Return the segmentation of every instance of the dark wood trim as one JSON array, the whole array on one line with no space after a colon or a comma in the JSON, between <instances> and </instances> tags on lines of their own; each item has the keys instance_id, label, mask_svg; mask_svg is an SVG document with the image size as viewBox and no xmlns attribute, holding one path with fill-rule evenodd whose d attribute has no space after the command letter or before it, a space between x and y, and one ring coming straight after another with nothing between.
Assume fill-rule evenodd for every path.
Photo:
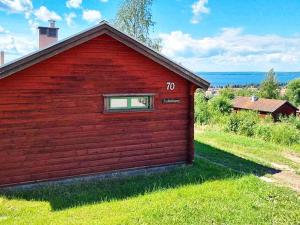
<instances>
[{"instance_id":1,"label":"dark wood trim","mask_svg":"<svg viewBox=\"0 0 300 225\"><path fill-rule=\"evenodd\" d=\"M297 107L296 107L288 101L285 101L284 103L275 110L274 109L273 113L277 113L277 111L278 111L284 106L286 105L284 104L288 104L291 108L295 109L296 112L298 109Z\"/></svg>"},{"instance_id":2,"label":"dark wood trim","mask_svg":"<svg viewBox=\"0 0 300 225\"><path fill-rule=\"evenodd\" d=\"M103 94L104 97L120 97L118 96L122 97L125 96L123 97L138 96L154 96L157 94L153 93L124 93L116 94L118 93L114 94L116 93L112 94Z\"/></svg>"},{"instance_id":3,"label":"dark wood trim","mask_svg":"<svg viewBox=\"0 0 300 225\"><path fill-rule=\"evenodd\" d=\"M187 136L188 144L188 150L187 163L189 164L193 163L194 159L194 95L197 88L194 84L190 84L189 87L189 115L188 113L189 120L188 137Z\"/></svg>"},{"instance_id":4,"label":"dark wood trim","mask_svg":"<svg viewBox=\"0 0 300 225\"><path fill-rule=\"evenodd\" d=\"M104 99L103 100L104 104L104 108L103 112L104 114L113 113L129 113L134 112L132 113L141 112L153 112L155 109L155 104L154 106L155 98L155 94L153 93L134 93L126 94L122 93L124 94L103 94ZM136 96L138 97L141 96L151 97L149 105L151 107L148 109L144 108L140 109L133 109L135 108L129 109L109 109L109 97L133 97Z\"/></svg>"},{"instance_id":5,"label":"dark wood trim","mask_svg":"<svg viewBox=\"0 0 300 225\"><path fill-rule=\"evenodd\" d=\"M105 33L105 29L99 32L93 33L92 30L88 31L86 36L85 37L81 37L80 35L69 38L55 44L44 49L40 50L22 58L12 62L10 64L6 64L2 67L0 67L0 79L2 79L27 68L38 63L43 61L69 49L86 42L101 35Z\"/></svg>"},{"instance_id":6,"label":"dark wood trim","mask_svg":"<svg viewBox=\"0 0 300 225\"><path fill-rule=\"evenodd\" d=\"M124 44L140 53L172 71L201 88L206 90L210 84L206 81L185 68L181 66L152 49L146 46L140 42L127 35L109 25L105 20L98 25L94 27L75 35L61 41L55 44L44 49L40 50L22 58L0 67L0 79L7 77L13 74L58 54L69 49L85 42L99 36L103 34L109 35Z\"/></svg>"}]
</instances>

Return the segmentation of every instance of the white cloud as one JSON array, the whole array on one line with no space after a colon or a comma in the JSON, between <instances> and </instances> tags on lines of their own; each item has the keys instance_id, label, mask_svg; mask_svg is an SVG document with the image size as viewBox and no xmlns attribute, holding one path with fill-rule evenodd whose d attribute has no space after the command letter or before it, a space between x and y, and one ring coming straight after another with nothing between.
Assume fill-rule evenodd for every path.
<instances>
[{"instance_id":1,"label":"white cloud","mask_svg":"<svg viewBox=\"0 0 300 225\"><path fill-rule=\"evenodd\" d=\"M89 22L94 22L99 21L102 17L102 16L100 12L101 11L93 10L84 10L82 16L83 19Z\"/></svg>"},{"instance_id":2,"label":"white cloud","mask_svg":"<svg viewBox=\"0 0 300 225\"><path fill-rule=\"evenodd\" d=\"M31 37L32 36L21 36L14 34L7 33L5 34L0 34L0 49L4 51L5 53L5 62L12 60L21 56L29 53L37 49L37 43L36 39Z\"/></svg>"},{"instance_id":3,"label":"white cloud","mask_svg":"<svg viewBox=\"0 0 300 225\"><path fill-rule=\"evenodd\" d=\"M195 71L259 71L257 70L265 71L272 67L278 70L288 71L289 70L300 70L300 36L288 37L284 37L276 35L256 35L244 34L242 28L223 28L220 33L214 36L195 39L190 34L186 34L181 31L174 31L168 34L160 34L163 46L162 52L177 61L180 61L182 64Z\"/></svg>"},{"instance_id":4,"label":"white cloud","mask_svg":"<svg viewBox=\"0 0 300 225\"><path fill-rule=\"evenodd\" d=\"M200 22L201 16L203 14L208 14L210 13L210 9L206 6L208 4L208 0L199 0L193 4L192 7L193 18L191 19L191 23L196 24Z\"/></svg>"},{"instance_id":5,"label":"white cloud","mask_svg":"<svg viewBox=\"0 0 300 225\"><path fill-rule=\"evenodd\" d=\"M5 31L5 30L0 24L0 33L4 33Z\"/></svg>"},{"instance_id":6,"label":"white cloud","mask_svg":"<svg viewBox=\"0 0 300 225\"><path fill-rule=\"evenodd\" d=\"M37 32L37 28L39 25L39 23L35 20L37 19L30 19L32 18L28 19L28 23L29 27L33 34L36 34Z\"/></svg>"},{"instance_id":7,"label":"white cloud","mask_svg":"<svg viewBox=\"0 0 300 225\"><path fill-rule=\"evenodd\" d=\"M9 10L11 12L16 12L14 13L20 12L24 12L32 9L33 8L32 1L30 0L0 0L0 8L3 9Z\"/></svg>"},{"instance_id":8,"label":"white cloud","mask_svg":"<svg viewBox=\"0 0 300 225\"><path fill-rule=\"evenodd\" d=\"M37 18L38 19L45 22L51 19L54 20L61 20L61 18L56 12L48 10L45 6L41 6L39 9L35 10L34 14Z\"/></svg>"},{"instance_id":9,"label":"white cloud","mask_svg":"<svg viewBox=\"0 0 300 225\"><path fill-rule=\"evenodd\" d=\"M80 8L81 4L82 4L82 0L67 0L66 5L68 8Z\"/></svg>"},{"instance_id":10,"label":"white cloud","mask_svg":"<svg viewBox=\"0 0 300 225\"><path fill-rule=\"evenodd\" d=\"M14 13L24 13L25 17L28 18L32 12L33 8L33 5L31 0L0 0L0 10L3 10L7 12Z\"/></svg>"},{"instance_id":11,"label":"white cloud","mask_svg":"<svg viewBox=\"0 0 300 225\"><path fill-rule=\"evenodd\" d=\"M65 19L68 26L72 26L73 24L74 17L75 18L78 16L73 12L72 12L68 14L65 14Z\"/></svg>"}]
</instances>

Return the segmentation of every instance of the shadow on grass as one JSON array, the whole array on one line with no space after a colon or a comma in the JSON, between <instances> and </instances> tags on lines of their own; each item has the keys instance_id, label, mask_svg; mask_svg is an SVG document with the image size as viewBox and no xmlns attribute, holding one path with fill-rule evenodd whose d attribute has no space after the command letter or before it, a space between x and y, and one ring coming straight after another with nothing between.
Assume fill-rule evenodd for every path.
<instances>
[{"instance_id":1,"label":"shadow on grass","mask_svg":"<svg viewBox=\"0 0 300 225\"><path fill-rule=\"evenodd\" d=\"M246 159L244 159L233 154L227 152L221 149L196 141L195 140L195 145L196 153L200 158L208 160L216 164L221 164L228 168L232 169L233 170L238 171L244 174L253 174L258 176L262 176L268 174L275 174L281 171L254 162Z\"/></svg>"},{"instance_id":2,"label":"shadow on grass","mask_svg":"<svg viewBox=\"0 0 300 225\"><path fill-rule=\"evenodd\" d=\"M230 179L237 179L245 174L235 172L231 170L216 166L204 160L196 159L193 165L181 168L174 169L173 171L158 174L113 180L76 182L69 184L50 184L31 189L16 189L0 190L0 196L9 199L22 199L30 201L46 201L50 203L53 211L63 210L72 207L124 199L142 195L156 191L192 184L200 184L208 181ZM271 169L260 165L250 161L245 160L202 143L196 142L196 148L200 149L200 155L205 154L205 158L212 160L217 159L227 163L232 166L238 165L238 169L249 174L258 172L262 175L264 173L270 173Z\"/></svg>"}]
</instances>

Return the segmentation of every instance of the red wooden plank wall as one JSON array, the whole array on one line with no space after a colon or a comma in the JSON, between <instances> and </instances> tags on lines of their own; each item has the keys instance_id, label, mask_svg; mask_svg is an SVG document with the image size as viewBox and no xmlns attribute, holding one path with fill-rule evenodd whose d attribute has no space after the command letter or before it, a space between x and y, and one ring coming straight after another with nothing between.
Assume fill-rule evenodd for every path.
<instances>
[{"instance_id":1,"label":"red wooden plank wall","mask_svg":"<svg viewBox=\"0 0 300 225\"><path fill-rule=\"evenodd\" d=\"M105 35L96 38L4 79L0 80L0 185L19 183L87 174L127 168L158 165L186 161L191 161L192 153L188 150L191 145L190 127L191 109L191 85L184 79L110 37ZM103 114L103 95L112 93L155 93L155 111L149 112L115 113ZM162 98L180 98L181 104L162 104ZM177 85L174 91L168 91L165 83L169 81L173 82Z\"/></svg>"},{"instance_id":2,"label":"red wooden plank wall","mask_svg":"<svg viewBox=\"0 0 300 225\"><path fill-rule=\"evenodd\" d=\"M297 110L289 104L287 103L284 104L274 112L274 116L284 115L288 116L289 115L296 115L296 112Z\"/></svg>"}]
</instances>

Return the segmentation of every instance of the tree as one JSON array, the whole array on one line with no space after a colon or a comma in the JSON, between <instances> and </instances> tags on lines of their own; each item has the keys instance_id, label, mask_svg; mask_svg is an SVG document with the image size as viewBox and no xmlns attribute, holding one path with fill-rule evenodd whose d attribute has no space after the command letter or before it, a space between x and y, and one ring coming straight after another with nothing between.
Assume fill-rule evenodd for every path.
<instances>
[{"instance_id":1,"label":"tree","mask_svg":"<svg viewBox=\"0 0 300 225\"><path fill-rule=\"evenodd\" d=\"M289 101L297 106L299 106L300 104L300 78L297 78L297 79L290 81L287 86L285 95L286 97Z\"/></svg>"},{"instance_id":2,"label":"tree","mask_svg":"<svg viewBox=\"0 0 300 225\"><path fill-rule=\"evenodd\" d=\"M261 84L259 90L259 96L265 98L271 99L275 99L279 98L279 84L276 78L276 75L273 69L272 69L267 73L266 78Z\"/></svg>"},{"instance_id":3,"label":"tree","mask_svg":"<svg viewBox=\"0 0 300 225\"><path fill-rule=\"evenodd\" d=\"M237 89L235 94L237 95L235 96L256 96L258 94L256 89L247 87L243 88L239 88Z\"/></svg>"},{"instance_id":4,"label":"tree","mask_svg":"<svg viewBox=\"0 0 300 225\"><path fill-rule=\"evenodd\" d=\"M229 87L224 87L226 88L222 88L219 92L219 95L232 100L233 99L235 98L235 94L234 89Z\"/></svg>"},{"instance_id":5,"label":"tree","mask_svg":"<svg viewBox=\"0 0 300 225\"><path fill-rule=\"evenodd\" d=\"M232 110L232 105L231 100L223 96L220 95L215 97L210 100L210 106L213 111L217 112L221 112L222 114L226 114L231 112Z\"/></svg>"},{"instance_id":6,"label":"tree","mask_svg":"<svg viewBox=\"0 0 300 225\"><path fill-rule=\"evenodd\" d=\"M150 47L159 51L161 48L161 39L150 39L150 30L154 27L155 23L152 19L151 7L154 0L123 0L117 13L116 18L113 24L119 29L131 36Z\"/></svg>"},{"instance_id":7,"label":"tree","mask_svg":"<svg viewBox=\"0 0 300 225\"><path fill-rule=\"evenodd\" d=\"M195 122L198 124L208 124L210 120L211 115L209 110L207 101L208 101L205 96L204 93L200 92L197 92L195 95Z\"/></svg>"}]
</instances>

